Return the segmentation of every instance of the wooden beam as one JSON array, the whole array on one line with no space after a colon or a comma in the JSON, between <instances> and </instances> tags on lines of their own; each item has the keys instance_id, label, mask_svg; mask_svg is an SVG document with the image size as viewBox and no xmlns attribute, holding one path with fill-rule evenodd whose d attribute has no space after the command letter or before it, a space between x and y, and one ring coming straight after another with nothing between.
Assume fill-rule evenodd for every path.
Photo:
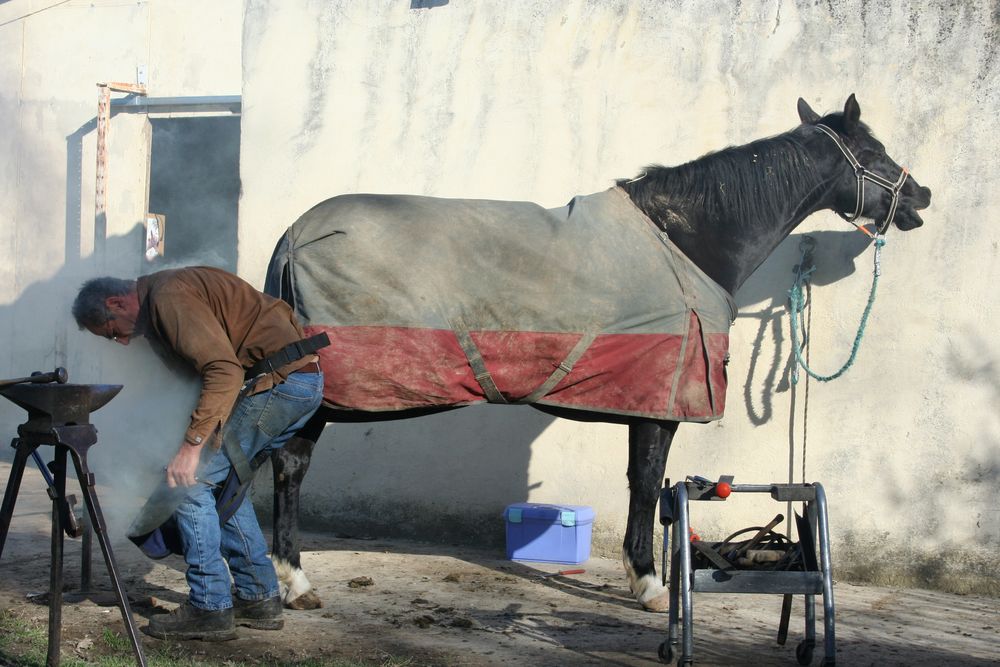
<instances>
[{"instance_id":1,"label":"wooden beam","mask_svg":"<svg viewBox=\"0 0 1000 667\"><path fill-rule=\"evenodd\" d=\"M97 134L96 157L95 214L94 231L94 247L98 270L105 270L105 249L107 234L107 169L108 165L107 138L110 115L110 88L104 84L98 84Z\"/></svg>"},{"instance_id":2,"label":"wooden beam","mask_svg":"<svg viewBox=\"0 0 1000 667\"><path fill-rule=\"evenodd\" d=\"M110 118L110 91L131 93L146 96L146 88L141 85L117 82L97 83L98 89L96 167L94 241L96 265L101 270L105 269L107 230L107 193L108 171L108 138Z\"/></svg>"},{"instance_id":3,"label":"wooden beam","mask_svg":"<svg viewBox=\"0 0 1000 667\"><path fill-rule=\"evenodd\" d=\"M110 82L106 83L100 83L97 85L106 87L112 91L136 94L144 96L147 94L145 86L138 84L134 84L119 82Z\"/></svg>"}]
</instances>

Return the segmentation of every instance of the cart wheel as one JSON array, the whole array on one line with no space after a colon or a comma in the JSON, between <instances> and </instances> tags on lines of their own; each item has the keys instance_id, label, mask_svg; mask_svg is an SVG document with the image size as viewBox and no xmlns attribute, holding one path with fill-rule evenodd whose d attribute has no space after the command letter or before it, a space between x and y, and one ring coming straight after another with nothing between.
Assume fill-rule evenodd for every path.
<instances>
[{"instance_id":1,"label":"cart wheel","mask_svg":"<svg viewBox=\"0 0 1000 667\"><path fill-rule=\"evenodd\" d=\"M668 640L660 643L658 650L658 655L661 661L668 664L673 661L674 653L673 647Z\"/></svg>"},{"instance_id":2,"label":"cart wheel","mask_svg":"<svg viewBox=\"0 0 1000 667\"><path fill-rule=\"evenodd\" d=\"M811 664L813 657L814 646L813 642L803 641L796 646L796 656L798 664L803 665L807 665Z\"/></svg>"}]
</instances>

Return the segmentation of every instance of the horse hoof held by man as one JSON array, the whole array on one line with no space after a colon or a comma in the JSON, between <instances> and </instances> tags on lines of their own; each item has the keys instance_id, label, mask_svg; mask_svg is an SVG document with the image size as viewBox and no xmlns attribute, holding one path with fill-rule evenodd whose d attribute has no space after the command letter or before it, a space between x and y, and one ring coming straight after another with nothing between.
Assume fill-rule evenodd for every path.
<instances>
[{"instance_id":1,"label":"horse hoof held by man","mask_svg":"<svg viewBox=\"0 0 1000 667\"><path fill-rule=\"evenodd\" d=\"M128 535L152 558L182 553L187 566L188 600L170 613L152 617L144 632L158 639L220 641L235 639L237 625L272 631L283 628L279 583L251 502L246 497L254 467L307 423L322 401L323 377L314 351L326 344L325 337L307 339L288 304L261 293L237 276L215 268L190 267L163 271L131 280L98 277L82 285L72 308L79 327L125 346L138 335L146 338L156 351L191 365L201 376L201 393L182 442L165 470L164 484L150 498Z\"/></svg>"}]
</instances>

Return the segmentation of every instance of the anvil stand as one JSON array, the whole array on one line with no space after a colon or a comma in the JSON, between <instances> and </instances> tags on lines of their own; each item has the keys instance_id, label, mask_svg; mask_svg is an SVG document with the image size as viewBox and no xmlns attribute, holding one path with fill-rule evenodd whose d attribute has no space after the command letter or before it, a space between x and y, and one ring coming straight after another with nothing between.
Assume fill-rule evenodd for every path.
<instances>
[{"instance_id":1,"label":"anvil stand","mask_svg":"<svg viewBox=\"0 0 1000 667\"><path fill-rule=\"evenodd\" d=\"M145 667L146 662L128 600L114 557L105 522L95 491L95 478L87 463L87 450L97 442L97 430L89 421L89 412L98 409L118 393L120 385L51 385L16 385L0 390L1 394L29 411L29 421L18 427L18 437L11 441L16 453L0 511L0 558L8 534L16 499L26 464L37 447L45 445L55 446L55 457L51 464L54 492L52 517L47 666L55 667L59 664L63 594L63 531L70 525L69 506L66 497L67 454L71 455L93 530L101 547L108 572L138 665Z\"/></svg>"}]
</instances>

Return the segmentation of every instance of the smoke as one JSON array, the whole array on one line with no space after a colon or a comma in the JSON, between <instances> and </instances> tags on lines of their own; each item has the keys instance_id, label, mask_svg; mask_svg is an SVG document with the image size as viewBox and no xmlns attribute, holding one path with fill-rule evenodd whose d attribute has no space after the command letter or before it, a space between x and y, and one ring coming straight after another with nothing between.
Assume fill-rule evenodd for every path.
<instances>
[{"instance_id":1,"label":"smoke","mask_svg":"<svg viewBox=\"0 0 1000 667\"><path fill-rule=\"evenodd\" d=\"M99 427L99 445L91 450L92 468L97 475L109 528L113 534L123 535L147 497L165 480L164 469L180 447L199 394L200 382L192 370L178 364L166 365L143 338L136 339L125 347L91 336L95 342L111 349L104 351L111 382L124 385L122 392L107 407L92 415L92 422ZM90 336L85 331L80 336Z\"/></svg>"},{"instance_id":2,"label":"smoke","mask_svg":"<svg viewBox=\"0 0 1000 667\"><path fill-rule=\"evenodd\" d=\"M73 370L70 382L122 384L122 392L90 419L99 429L98 445L90 449L89 460L98 482L100 498L111 535L123 536L147 498L165 481L164 469L180 447L200 391L200 380L194 370L176 359L161 359L144 339L138 338L123 347L78 330L70 317L68 325L62 327L65 365ZM165 215L164 256L148 262L144 257L144 225L138 222L130 233L105 240L104 269L99 273L125 278L192 265L207 265L234 271L236 267L239 137L239 117L151 119L153 130L149 211ZM45 289L59 293L59 299L46 299L46 304L63 303L59 317L66 317L80 283L97 274L89 261L66 267Z\"/></svg>"},{"instance_id":3,"label":"smoke","mask_svg":"<svg viewBox=\"0 0 1000 667\"><path fill-rule=\"evenodd\" d=\"M237 260L237 210L239 194L239 117L194 117L190 118L151 119L152 135L149 211L165 215L164 255L151 261L141 259L138 274L197 265L213 266L235 272ZM107 483L106 507L111 530L124 534L146 499L165 479L164 469L181 445L200 391L200 381L193 369L174 359L158 357L146 341L138 338L126 348L95 340L101 346L102 370L126 386L106 415L100 415L103 425L101 447L94 450L95 470L120 470ZM138 248L128 250L131 262L140 253Z\"/></svg>"}]
</instances>

